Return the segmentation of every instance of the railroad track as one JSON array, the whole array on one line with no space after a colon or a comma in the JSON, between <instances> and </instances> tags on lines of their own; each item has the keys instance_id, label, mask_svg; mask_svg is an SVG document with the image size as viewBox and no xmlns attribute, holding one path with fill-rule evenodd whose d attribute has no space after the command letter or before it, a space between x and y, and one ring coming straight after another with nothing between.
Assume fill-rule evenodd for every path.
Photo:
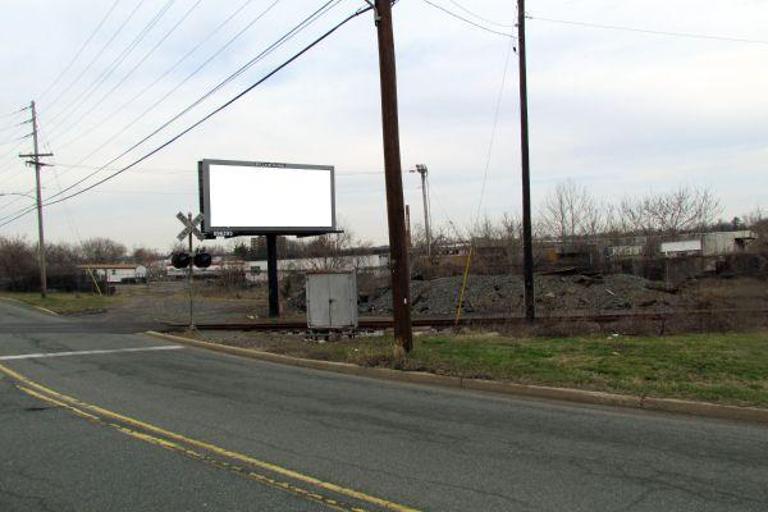
<instances>
[{"instance_id":1,"label":"railroad track","mask_svg":"<svg viewBox=\"0 0 768 512\"><path fill-rule=\"evenodd\" d=\"M540 317L534 322L538 325L552 325L561 323L580 322L607 324L630 320L639 320L660 322L683 319L700 319L744 315L768 315L768 309L713 309L660 312L647 312L553 315ZM464 316L457 322L453 317L419 317L412 320L413 327L429 327L443 329L457 326L503 326L512 327L516 325L524 326L529 324L524 317L495 315L491 316ZM213 323L196 323L197 330L224 331L299 331L308 329L305 320L282 321L273 321ZM389 318L364 318L359 321L359 330L381 330L393 327L393 320ZM167 323L165 331L175 332L187 329L188 325L180 323Z\"/></svg>"}]
</instances>

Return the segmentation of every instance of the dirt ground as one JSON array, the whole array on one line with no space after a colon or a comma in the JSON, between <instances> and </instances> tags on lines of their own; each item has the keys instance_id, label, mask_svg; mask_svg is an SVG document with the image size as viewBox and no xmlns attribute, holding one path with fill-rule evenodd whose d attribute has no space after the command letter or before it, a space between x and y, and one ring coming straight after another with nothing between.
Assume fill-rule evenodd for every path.
<instances>
[{"instance_id":1,"label":"dirt ground","mask_svg":"<svg viewBox=\"0 0 768 512\"><path fill-rule=\"evenodd\" d=\"M677 288L667 288L662 284L627 275L615 275L599 278L578 276L537 276L537 305L541 316L580 313L662 311L676 311L698 309L753 309L768 308L768 283L761 279L742 277L724 279L716 277L692 280ZM117 286L117 298L105 310L92 311L87 314L100 320L122 322L160 322L183 323L189 321L189 295L186 280ZM246 290L238 289L227 290L215 281L194 282L193 305L195 323L245 322L267 319L267 285L256 286ZM522 314L522 286L517 276L470 276L463 311L466 315ZM460 283L457 278L443 278L430 281L413 281L412 298L414 316L450 316L455 315ZM366 290L361 289L360 316L386 316L391 314L391 296L387 288L373 286ZM305 319L300 290L290 296L281 296L281 309L285 319Z\"/></svg>"},{"instance_id":2,"label":"dirt ground","mask_svg":"<svg viewBox=\"0 0 768 512\"><path fill-rule=\"evenodd\" d=\"M115 301L107 310L90 314L97 316L102 320L121 322L161 322L180 323L189 321L190 309L189 293L186 281L166 281L147 284L119 285L116 290L119 301ZM266 292L265 287L256 287L246 290L226 290L214 281L202 281L193 283L193 310L195 322L203 323L232 322L243 322L265 318L267 309Z\"/></svg>"}]
</instances>

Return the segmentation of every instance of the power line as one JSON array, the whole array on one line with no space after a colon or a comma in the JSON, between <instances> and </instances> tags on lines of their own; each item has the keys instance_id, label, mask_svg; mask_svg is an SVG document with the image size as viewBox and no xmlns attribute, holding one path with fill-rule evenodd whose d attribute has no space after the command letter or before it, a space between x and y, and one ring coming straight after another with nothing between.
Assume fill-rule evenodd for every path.
<instances>
[{"instance_id":1,"label":"power line","mask_svg":"<svg viewBox=\"0 0 768 512\"><path fill-rule=\"evenodd\" d=\"M296 26L237 70L196 100L142 139L109 161L105 166L110 165L140 146L154 136L200 104L228 83L251 67L260 60L282 45L319 18L340 2L340 0L328 0L324 5L304 19ZM100 172L97 170L74 183L65 189L66 192ZM104 146L106 142L78 162L82 162ZM138 121L144 113L137 118L133 122ZM157 101L152 107L157 106ZM114 135L110 141L116 137Z\"/></svg>"},{"instance_id":2,"label":"power line","mask_svg":"<svg viewBox=\"0 0 768 512\"><path fill-rule=\"evenodd\" d=\"M498 126L501 106L504 94L511 55L512 55L514 47L514 40L510 39L507 49L501 81L495 104L494 120L492 126L491 135L488 147L482 182L481 191L475 218L475 223L479 222L481 210L485 195L488 174L492 158Z\"/></svg>"},{"instance_id":3,"label":"power line","mask_svg":"<svg viewBox=\"0 0 768 512\"><path fill-rule=\"evenodd\" d=\"M31 134L25 136L18 139L18 143L4 154L0 155L0 162L4 161L8 159L8 157L12 155L12 158L16 161L15 151L22 145L25 139L30 138Z\"/></svg>"},{"instance_id":4,"label":"power line","mask_svg":"<svg viewBox=\"0 0 768 512\"><path fill-rule=\"evenodd\" d=\"M165 78L215 35L246 7L255 1L253 0L247 0L237 8L223 21L210 32L206 36L152 82L146 86L135 95L117 108L111 111L100 120L79 135L79 137L83 137L99 127L112 118L118 113L133 103ZM68 145L73 141L68 141L64 145Z\"/></svg>"},{"instance_id":5,"label":"power line","mask_svg":"<svg viewBox=\"0 0 768 512\"><path fill-rule=\"evenodd\" d=\"M177 0L167 0L153 17L144 26L141 30L128 45L96 79L89 87L84 90L66 107L54 115L49 117L49 121L54 123L66 113L73 113L79 109L109 78L122 64L125 60L136 48L167 12Z\"/></svg>"},{"instance_id":6,"label":"power line","mask_svg":"<svg viewBox=\"0 0 768 512\"><path fill-rule=\"evenodd\" d=\"M198 171L196 167L185 168L151 168L143 167L139 169L135 169L136 171L151 172L154 174L196 174ZM101 169L109 171L119 170L119 167L106 167L90 165L82 165L62 163L56 162L55 166L60 168L87 169ZM335 172L334 176L367 176L374 175L378 176L383 175L383 171L362 171L358 172Z\"/></svg>"},{"instance_id":7,"label":"power line","mask_svg":"<svg viewBox=\"0 0 768 512\"><path fill-rule=\"evenodd\" d=\"M80 81L111 45L122 31L145 1L146 0L138 0L138 2L128 15L96 54L80 72L51 102L46 109L50 109Z\"/></svg>"},{"instance_id":8,"label":"power line","mask_svg":"<svg viewBox=\"0 0 768 512\"><path fill-rule=\"evenodd\" d=\"M484 17L469 9L464 6L455 0L448 0L451 4L468 14L480 20L485 23L496 26L504 28L509 28L514 29L516 26L513 24L506 24L497 22L488 18Z\"/></svg>"},{"instance_id":9,"label":"power line","mask_svg":"<svg viewBox=\"0 0 768 512\"><path fill-rule=\"evenodd\" d=\"M11 144L15 142L23 141L24 139L28 138L32 135L31 133L25 135L2 142L0 142L0 146Z\"/></svg>"},{"instance_id":10,"label":"power line","mask_svg":"<svg viewBox=\"0 0 768 512\"><path fill-rule=\"evenodd\" d=\"M86 192L121 174L170 145L220 112L224 110L246 95L296 60L331 35L348 22L372 8L368 7L357 11L346 18L296 53L256 82L239 93L232 98L203 117L167 141L133 162L83 189L62 198L47 202L45 206L61 202Z\"/></svg>"},{"instance_id":11,"label":"power line","mask_svg":"<svg viewBox=\"0 0 768 512\"><path fill-rule=\"evenodd\" d=\"M27 106L17 110L9 112L3 113L5 114L0 114L0 119L3 119L15 116L29 109L29 107Z\"/></svg>"},{"instance_id":12,"label":"power line","mask_svg":"<svg viewBox=\"0 0 768 512\"><path fill-rule=\"evenodd\" d=\"M252 27L278 4L282 0L275 0L261 11L221 47L161 97L155 101L145 109L137 116L117 132L79 161L84 161L121 135L164 101L168 98L182 86L199 73L211 62L248 30ZM90 133L109 120L111 117L105 117L102 121L88 129L85 134ZM162 78L168 74L186 58L185 56L160 77ZM121 109L131 103L148 89L146 89L119 108ZM149 86L150 88L159 81L159 79ZM214 32L222 26L220 25Z\"/></svg>"},{"instance_id":13,"label":"power line","mask_svg":"<svg viewBox=\"0 0 768 512\"><path fill-rule=\"evenodd\" d=\"M730 42L746 43L751 44L768 45L768 40L760 40L707 34L665 31L615 25L611 25L577 21L557 19L526 15L526 18L531 20L570 25L591 28L632 32L653 35L658 35L676 37L701 39Z\"/></svg>"},{"instance_id":14,"label":"power line","mask_svg":"<svg viewBox=\"0 0 768 512\"><path fill-rule=\"evenodd\" d=\"M71 126L77 126L117 90L128 81L128 80L146 61L176 30L192 13L200 4L204 0L198 0L192 4L178 21L168 30L162 36L133 66L130 70L123 75L121 79L116 82L98 101L93 104L74 121L71 124Z\"/></svg>"},{"instance_id":15,"label":"power line","mask_svg":"<svg viewBox=\"0 0 768 512\"><path fill-rule=\"evenodd\" d=\"M115 0L104 16L101 19L97 25L69 62L56 77L53 81L37 98L41 99L47 95L59 82L63 77L72 67L83 52L95 36L100 30L106 21L110 16L121 0Z\"/></svg>"},{"instance_id":16,"label":"power line","mask_svg":"<svg viewBox=\"0 0 768 512\"><path fill-rule=\"evenodd\" d=\"M43 206L48 206L60 203L89 191L125 172L169 146L187 134L236 102L298 59L310 50L326 39L347 23L363 13L370 11L373 7L366 7L357 11L344 19L300 50L257 81L191 125L186 128L170 139L131 163L83 189L58 199L47 201ZM28 214L31 210L27 210L1 223L0 228Z\"/></svg>"},{"instance_id":17,"label":"power line","mask_svg":"<svg viewBox=\"0 0 768 512\"><path fill-rule=\"evenodd\" d=\"M494 34L515 39L513 35L508 33L495 30L473 21L452 11L429 0L424 0L422 1L434 8L439 10L452 17L481 30Z\"/></svg>"},{"instance_id":18,"label":"power line","mask_svg":"<svg viewBox=\"0 0 768 512\"><path fill-rule=\"evenodd\" d=\"M16 129L23 126L24 125L30 123L27 121L22 121L24 122L15 123L1 127L0 128L0 132L8 131L9 130Z\"/></svg>"},{"instance_id":19,"label":"power line","mask_svg":"<svg viewBox=\"0 0 768 512\"><path fill-rule=\"evenodd\" d=\"M80 164L111 142L141 119L150 111L166 99L185 82L200 71L226 48L272 9L280 0L276 0L254 18L223 46L170 91L140 114L127 125L76 163ZM308 21L313 22L320 15L325 14L328 10L323 11L327 6L335 1L337 5L342 0L329 0L303 21L289 33L277 42L281 44L304 28ZM163 129L196 105L193 104L146 137L105 164L104 167L109 166L130 152ZM101 171L97 170L65 188L63 192L70 190ZM233 78L231 74L225 81L221 83L204 97L198 100L198 103L215 92L215 90ZM269 52L266 51L251 61L251 65L264 54ZM268 50L273 49L277 47L275 42ZM61 195L61 193L54 194L51 198ZM245 69L241 68L237 73L241 73ZM62 177L67 171L61 173Z\"/></svg>"}]
</instances>

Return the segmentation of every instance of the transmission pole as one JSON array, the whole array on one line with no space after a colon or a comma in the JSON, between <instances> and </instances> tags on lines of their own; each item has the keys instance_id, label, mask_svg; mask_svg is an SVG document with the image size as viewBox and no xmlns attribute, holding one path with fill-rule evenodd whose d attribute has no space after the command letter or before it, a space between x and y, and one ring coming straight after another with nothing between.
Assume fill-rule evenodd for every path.
<instances>
[{"instance_id":1,"label":"transmission pole","mask_svg":"<svg viewBox=\"0 0 768 512\"><path fill-rule=\"evenodd\" d=\"M424 221L427 250L427 254L428 258L431 258L431 252L432 244L430 222L429 207L427 187L427 179L428 169L426 165L422 164L417 164L414 170L410 171L419 173L421 177L422 194L423 198Z\"/></svg>"},{"instance_id":2,"label":"transmission pole","mask_svg":"<svg viewBox=\"0 0 768 512\"><path fill-rule=\"evenodd\" d=\"M406 231L405 227L401 161L400 153L395 51L390 0L375 0L375 17L378 35L381 99L387 211L389 231L391 280L392 287L395 345L395 357L402 357L411 350L413 345L409 293L409 270Z\"/></svg>"},{"instance_id":3,"label":"transmission pole","mask_svg":"<svg viewBox=\"0 0 768 512\"><path fill-rule=\"evenodd\" d=\"M522 190L523 200L523 222L524 280L525 318L530 321L535 320L534 269L532 237L530 179L529 137L528 130L527 79L525 26L525 0L518 0L518 33L519 67L520 109L521 133Z\"/></svg>"},{"instance_id":4,"label":"transmission pole","mask_svg":"<svg viewBox=\"0 0 768 512\"><path fill-rule=\"evenodd\" d=\"M40 293L44 299L47 295L47 278L45 248L42 203L40 172L42 167L48 165L40 162L40 157L53 156L53 153L39 153L38 140L38 130L35 101L30 103L33 144L34 153L30 154L20 154L19 158L33 158L25 163L35 166L36 190L36 196L39 240L38 245L38 255L40 275Z\"/></svg>"}]
</instances>

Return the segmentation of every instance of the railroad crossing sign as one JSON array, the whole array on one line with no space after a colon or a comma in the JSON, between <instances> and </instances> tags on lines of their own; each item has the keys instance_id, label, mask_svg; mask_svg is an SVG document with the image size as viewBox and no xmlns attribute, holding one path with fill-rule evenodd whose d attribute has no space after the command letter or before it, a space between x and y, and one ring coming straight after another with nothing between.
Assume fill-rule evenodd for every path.
<instances>
[{"instance_id":1,"label":"railroad crossing sign","mask_svg":"<svg viewBox=\"0 0 768 512\"><path fill-rule=\"evenodd\" d=\"M206 238L197 226L203 221L204 217L202 213L198 214L194 219L192 219L180 212L175 216L185 227L177 236L178 240L182 241L191 234L202 241Z\"/></svg>"}]
</instances>

